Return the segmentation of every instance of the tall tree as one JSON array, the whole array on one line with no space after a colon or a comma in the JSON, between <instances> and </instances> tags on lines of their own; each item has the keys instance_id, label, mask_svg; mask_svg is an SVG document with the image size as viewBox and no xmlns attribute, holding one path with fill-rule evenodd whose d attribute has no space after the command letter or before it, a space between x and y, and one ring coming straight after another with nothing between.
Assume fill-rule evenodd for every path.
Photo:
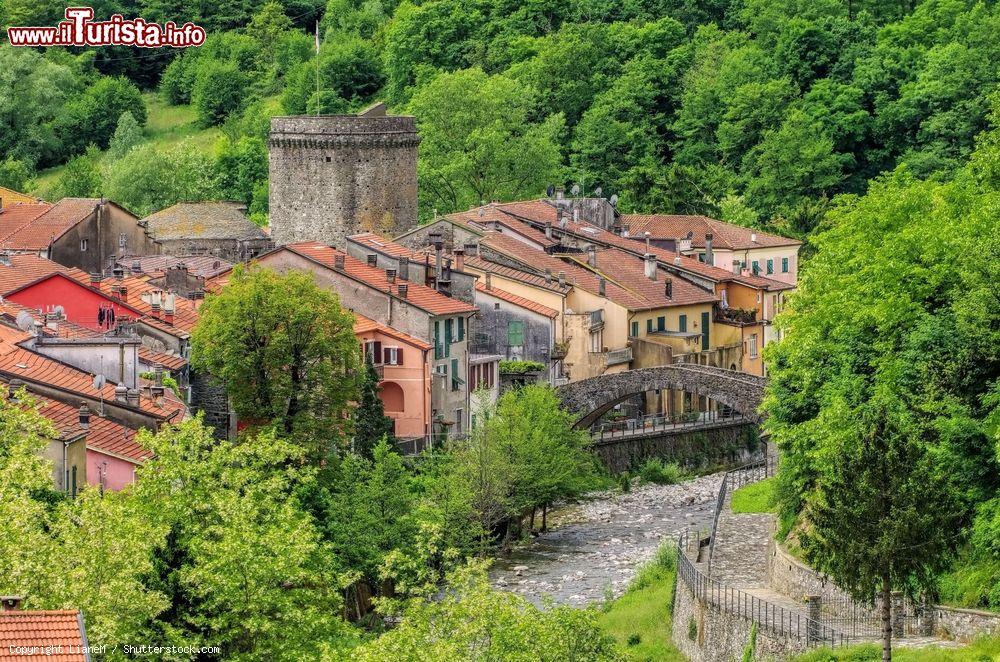
<instances>
[{"instance_id":1,"label":"tall tree","mask_svg":"<svg viewBox=\"0 0 1000 662\"><path fill-rule=\"evenodd\" d=\"M360 400L354 414L353 451L370 460L373 456L373 450L382 439L393 439L394 422L391 418L385 415L383 403L379 396L379 379L371 357L367 356L365 360L363 376L360 386Z\"/></svg>"},{"instance_id":2,"label":"tall tree","mask_svg":"<svg viewBox=\"0 0 1000 662\"><path fill-rule=\"evenodd\" d=\"M348 403L356 397L357 346L353 332L353 316L341 308L337 295L317 286L310 274L296 271L282 276L268 269L237 266L228 285L218 294L207 298L201 310L201 318L192 335L192 366L209 373L226 388L237 415L245 420L271 422L286 435L292 435L307 448L309 460L324 460L342 437Z\"/></svg>"}]
</instances>

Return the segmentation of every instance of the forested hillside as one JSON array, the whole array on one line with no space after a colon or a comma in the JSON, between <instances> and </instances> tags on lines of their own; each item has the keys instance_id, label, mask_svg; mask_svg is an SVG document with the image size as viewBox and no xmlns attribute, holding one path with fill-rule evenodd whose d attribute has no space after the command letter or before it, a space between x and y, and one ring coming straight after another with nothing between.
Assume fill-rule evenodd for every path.
<instances>
[{"instance_id":1,"label":"forested hillside","mask_svg":"<svg viewBox=\"0 0 1000 662\"><path fill-rule=\"evenodd\" d=\"M492 0L369 1L188 3L98 2L98 17L117 12L154 21L193 20L210 30L206 45L183 53L109 48L77 52L0 48L0 183L23 187L33 172L77 158L55 192L104 192L143 213L183 197L242 198L261 219L266 212L266 118L276 113L353 112L375 100L386 100L394 112L417 114L424 137L419 164L422 216L464 208L486 199L535 196L550 183L579 183L584 190L618 194L622 210L712 214L737 223L769 227L804 238L821 221L835 194L864 192L871 177L902 164L914 175L947 178L972 150L976 133L983 129L1000 65L1000 16L994 4L955 0L813 0L563 0L527 3ZM146 117L139 90L155 90L171 104L192 104L201 126L222 125L224 136L212 152L199 145L154 145L129 137ZM4 25L51 25L61 14L62 4L2 0ZM108 148L125 111L130 113L114 160L86 154L88 145ZM317 61L312 31L318 19L322 45ZM162 163L185 175L163 180Z\"/></svg>"}]
</instances>

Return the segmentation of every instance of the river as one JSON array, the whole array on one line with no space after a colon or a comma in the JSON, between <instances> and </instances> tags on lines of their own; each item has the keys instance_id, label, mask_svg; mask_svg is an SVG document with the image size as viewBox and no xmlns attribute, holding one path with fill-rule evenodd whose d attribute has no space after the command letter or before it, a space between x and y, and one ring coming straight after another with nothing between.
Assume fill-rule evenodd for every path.
<instances>
[{"instance_id":1,"label":"river","mask_svg":"<svg viewBox=\"0 0 1000 662\"><path fill-rule=\"evenodd\" d=\"M497 560L490 574L494 586L523 596L536 604L543 605L543 597L548 596L558 603L580 606L604 600L609 591L615 597L621 594L641 564L650 558L663 541L674 538L683 529L710 529L719 487L723 474L719 473L665 486L649 484L635 487L630 493L606 492L592 495L586 500L554 509L549 516L550 530L518 548L509 557Z\"/></svg>"}]
</instances>

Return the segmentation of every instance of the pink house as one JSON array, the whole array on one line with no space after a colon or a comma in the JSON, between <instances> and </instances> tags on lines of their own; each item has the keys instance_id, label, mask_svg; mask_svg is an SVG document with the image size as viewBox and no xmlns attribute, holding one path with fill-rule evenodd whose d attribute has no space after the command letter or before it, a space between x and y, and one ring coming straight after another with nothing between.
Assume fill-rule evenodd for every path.
<instances>
[{"instance_id":1,"label":"pink house","mask_svg":"<svg viewBox=\"0 0 1000 662\"><path fill-rule=\"evenodd\" d=\"M370 356L380 376L380 397L384 405L385 413L395 421L395 436L401 438L425 437L430 434L431 418L431 367L430 344L359 314L355 313L356 319L354 330L365 356Z\"/></svg>"}]
</instances>

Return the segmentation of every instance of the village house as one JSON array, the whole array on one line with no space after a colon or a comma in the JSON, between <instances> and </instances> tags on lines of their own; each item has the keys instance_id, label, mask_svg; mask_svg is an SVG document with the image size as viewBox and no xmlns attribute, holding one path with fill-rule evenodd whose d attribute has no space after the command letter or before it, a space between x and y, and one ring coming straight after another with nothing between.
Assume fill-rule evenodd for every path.
<instances>
[{"instance_id":1,"label":"village house","mask_svg":"<svg viewBox=\"0 0 1000 662\"><path fill-rule=\"evenodd\" d=\"M150 215L141 220L162 249L154 252L175 255L206 255L220 258L233 263L247 261L273 248L275 244L263 230L245 216L246 207L242 203L223 201L205 201L201 202L180 202ZM152 254L132 250L131 255Z\"/></svg>"},{"instance_id":2,"label":"village house","mask_svg":"<svg viewBox=\"0 0 1000 662\"><path fill-rule=\"evenodd\" d=\"M43 658L67 662L90 662L91 658L83 613L78 610L21 610L21 596L0 596L0 660L13 662Z\"/></svg>"},{"instance_id":3,"label":"village house","mask_svg":"<svg viewBox=\"0 0 1000 662\"><path fill-rule=\"evenodd\" d=\"M41 202L38 198L1 186L0 187L0 211L5 207L10 207L19 204L31 204Z\"/></svg>"},{"instance_id":4,"label":"village house","mask_svg":"<svg viewBox=\"0 0 1000 662\"><path fill-rule=\"evenodd\" d=\"M133 214L112 201L93 198L65 198L54 205L44 202L17 204L0 210L0 248L8 253L37 255L65 266L98 273L110 268L116 259L131 252L159 253L159 246Z\"/></svg>"},{"instance_id":5,"label":"village house","mask_svg":"<svg viewBox=\"0 0 1000 662\"><path fill-rule=\"evenodd\" d=\"M311 272L319 285L337 293L343 307L363 314L386 326L430 344L432 348L433 381L431 390L432 432L435 438L461 436L467 433L469 422L469 386L467 379L470 354L468 344L469 321L477 311L473 305L445 295L422 282L401 278L397 269L381 269L344 252L316 242L303 242L283 246L257 258L256 264L279 272L298 271Z\"/></svg>"}]
</instances>

